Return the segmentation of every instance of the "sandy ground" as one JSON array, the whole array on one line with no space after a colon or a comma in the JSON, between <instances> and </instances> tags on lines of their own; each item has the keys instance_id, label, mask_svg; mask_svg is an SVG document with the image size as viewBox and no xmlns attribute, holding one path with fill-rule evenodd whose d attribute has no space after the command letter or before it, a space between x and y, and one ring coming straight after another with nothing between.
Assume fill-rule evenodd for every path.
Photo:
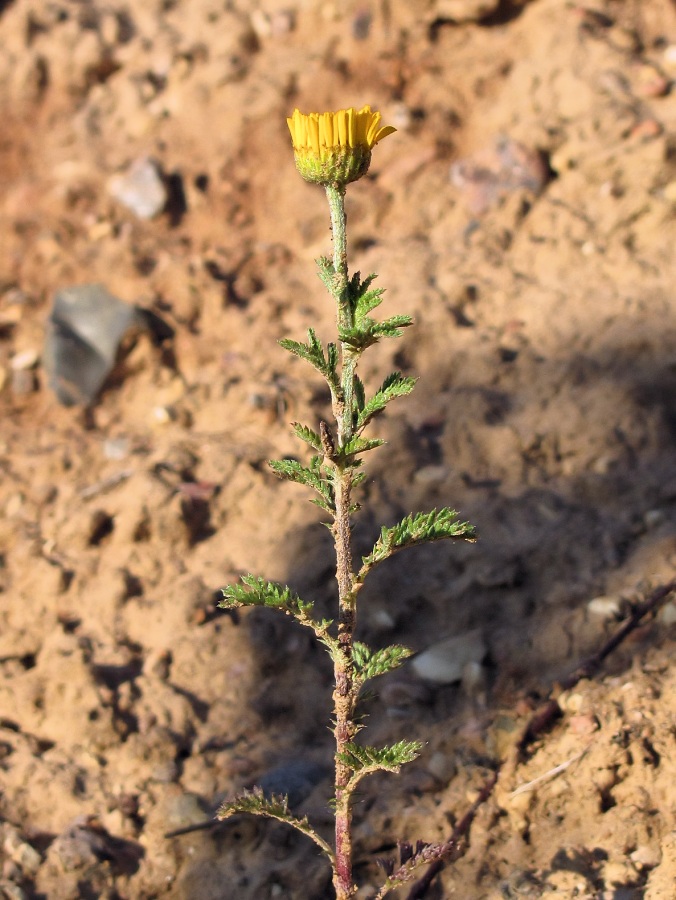
<instances>
[{"instance_id":1,"label":"sandy ground","mask_svg":"<svg viewBox=\"0 0 676 900\"><path fill-rule=\"evenodd\" d=\"M359 636L377 646L400 641L418 651L476 629L486 647L458 685L421 680L409 665L380 683L367 708L371 742L420 737L426 752L398 777L368 781L356 810L356 869L365 899L382 880L377 858L393 856L397 840L443 840L502 761L494 795L479 810L465 857L446 869L425 896L469 900L532 897L672 900L676 893L676 693L672 666L676 606L667 602L599 670L558 699L563 713L514 766L514 744L532 712L650 590L674 577L676 555L676 317L673 294L676 187L676 14L669 0L476 2L457 0L262 0L149 0L143 3L12 0L0 4L0 836L0 897L13 898L330 899L328 872L311 844L282 826L245 818L170 839L164 834L209 819L215 801L261 779L297 791L301 808L328 830L330 673L324 653L282 617L217 611L218 589L247 571L290 583L329 615L334 593L330 537L299 487L278 481L265 465L268 458L303 453L288 424L326 416L327 396L309 370L278 348L279 337L301 339L310 324L330 340L334 314L315 274L313 259L331 249L325 198L295 173L285 120L296 105L306 112L369 103L400 130L376 149L371 173L347 195L353 270L378 271L388 313L411 312L416 323L400 342L384 342L364 358L363 377L372 390L393 367L421 378L415 394L390 406L375 430L389 442L372 460L354 545L366 553L380 528L413 510L452 505L480 529L476 545L438 545L401 555L377 572L363 594ZM55 290L98 281L121 300L153 310L174 332L160 345L142 332L126 341L122 359L92 410L62 407L47 382L42 351ZM167 209L151 219L141 219L111 195L111 180L145 157L156 161L170 190Z\"/></svg>"}]
</instances>

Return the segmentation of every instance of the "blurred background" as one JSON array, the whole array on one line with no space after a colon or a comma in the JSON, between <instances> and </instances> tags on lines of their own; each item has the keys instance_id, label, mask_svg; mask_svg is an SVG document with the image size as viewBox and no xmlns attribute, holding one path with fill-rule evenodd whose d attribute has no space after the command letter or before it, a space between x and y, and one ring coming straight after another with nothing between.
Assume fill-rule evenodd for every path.
<instances>
[{"instance_id":1,"label":"blurred background","mask_svg":"<svg viewBox=\"0 0 676 900\"><path fill-rule=\"evenodd\" d=\"M288 425L328 416L328 394L312 370L277 346L282 336L301 340L310 325L330 341L334 312L312 262L332 247L325 196L296 174L285 116L369 104L399 130L375 149L370 174L347 191L350 265L386 288L384 314L413 313L416 327L366 354L361 375L372 392L394 368L420 378L415 394L391 405L371 430L389 443L372 457L354 535L356 551L368 552L381 527L413 511L451 505L480 530L474 545L436 545L403 554L377 571L361 596L359 637L375 646L403 642L421 655L377 684L365 707L371 743L417 738L427 742L422 758L397 777L367 781L355 813L356 871L366 900L382 880L377 858L394 855L397 839L443 841L538 704L653 587L673 578L676 554L676 317L673 294L676 191L676 10L668 0L172 0L4 0L0 12L0 897L13 898L330 899L329 872L312 845L281 825L245 818L174 837L165 834L208 821L218 800L256 782L285 793L329 835L331 672L323 651L283 616L218 611L219 588L248 571L290 584L330 616L335 596L330 538L302 488L276 480L265 460L305 452ZM602 673L562 698L564 717L479 813L467 854L438 879L426 896L486 900L524 896L664 900L672 895L676 860L673 648L676 607L671 602L610 659ZM566 763L526 792L513 791Z\"/></svg>"}]
</instances>

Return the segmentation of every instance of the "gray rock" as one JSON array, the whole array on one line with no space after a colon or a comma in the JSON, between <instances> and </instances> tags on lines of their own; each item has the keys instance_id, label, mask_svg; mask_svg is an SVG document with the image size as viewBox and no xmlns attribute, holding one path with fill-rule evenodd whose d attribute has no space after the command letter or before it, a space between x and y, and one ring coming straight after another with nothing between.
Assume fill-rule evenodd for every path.
<instances>
[{"instance_id":1,"label":"gray rock","mask_svg":"<svg viewBox=\"0 0 676 900\"><path fill-rule=\"evenodd\" d=\"M621 605L618 597L606 596L600 596L591 600L587 605L588 612L592 615L608 620L619 618L621 613Z\"/></svg>"},{"instance_id":2,"label":"gray rock","mask_svg":"<svg viewBox=\"0 0 676 900\"><path fill-rule=\"evenodd\" d=\"M43 361L50 385L61 403L68 406L93 402L115 363L120 341L130 327L144 325L140 312L135 307L125 303L109 293L103 285L90 284L60 289L55 296L53 306L47 325Z\"/></svg>"},{"instance_id":3,"label":"gray rock","mask_svg":"<svg viewBox=\"0 0 676 900\"><path fill-rule=\"evenodd\" d=\"M410 665L413 670L420 678L439 684L449 684L461 681L466 667L471 663L481 663L485 657L487 652L481 629L475 629L434 644L415 657Z\"/></svg>"},{"instance_id":4,"label":"gray rock","mask_svg":"<svg viewBox=\"0 0 676 900\"><path fill-rule=\"evenodd\" d=\"M133 163L125 173L114 176L109 180L108 189L111 196L141 219L151 219L163 211L168 199L168 194L158 164L150 158L141 158Z\"/></svg>"}]
</instances>

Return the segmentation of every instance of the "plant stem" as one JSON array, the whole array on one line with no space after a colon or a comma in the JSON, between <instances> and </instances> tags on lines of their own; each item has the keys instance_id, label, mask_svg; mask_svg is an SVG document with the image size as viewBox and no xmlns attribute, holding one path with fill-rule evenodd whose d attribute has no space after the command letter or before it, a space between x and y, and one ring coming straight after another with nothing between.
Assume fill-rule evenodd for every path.
<instances>
[{"instance_id":1,"label":"plant stem","mask_svg":"<svg viewBox=\"0 0 676 900\"><path fill-rule=\"evenodd\" d=\"M338 461L334 468L335 511L333 529L337 564L336 573L339 597L338 634L338 649L334 657L334 734L336 745L335 788L335 864L333 881L337 900L348 900L356 891L352 876L352 813L351 792L348 787L352 770L339 757L354 738L357 730L354 717L356 693L352 652L356 617L356 599L351 549L350 500L353 476L351 467ZM344 205L344 185L326 185L326 191L330 209L333 240L333 258L334 280L332 293L337 302L337 320L339 332L353 327L353 314L348 289L346 221ZM334 396L333 411L337 422L339 447L344 446L353 435L353 407L354 383L357 360L350 348L340 341L341 367L340 391Z\"/></svg>"}]
</instances>

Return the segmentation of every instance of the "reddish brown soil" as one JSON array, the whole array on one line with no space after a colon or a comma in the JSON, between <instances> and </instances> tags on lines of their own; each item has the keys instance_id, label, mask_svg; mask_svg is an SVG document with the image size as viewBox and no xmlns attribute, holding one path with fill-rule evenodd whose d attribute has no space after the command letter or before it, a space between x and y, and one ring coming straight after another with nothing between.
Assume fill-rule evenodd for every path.
<instances>
[{"instance_id":1,"label":"reddish brown soil","mask_svg":"<svg viewBox=\"0 0 676 900\"><path fill-rule=\"evenodd\" d=\"M676 553L676 320L673 297L676 187L676 14L669 0L526 0L483 4L488 17L472 21L480 4L447 1L153 0L144 3L11 0L0 4L0 736L0 897L180 899L330 898L326 868L310 843L281 826L246 818L172 839L164 833L208 818L213 804L291 758L330 763L330 674L324 653L282 617L216 613L217 589L246 571L291 583L329 615L334 594L329 536L300 488L276 480L265 459L302 452L288 425L326 415L327 397L311 371L275 343L313 327L331 340L334 316L312 262L331 248L325 198L295 174L285 118L296 105L306 112L369 103L400 129L376 148L371 174L348 192L352 268L379 274L388 313L411 312L417 321L400 342L384 342L364 358L363 377L372 390L393 367L420 377L415 394L392 405L374 429L389 442L373 459L354 542L365 553L380 528L413 510L452 505L479 528L478 544L434 546L396 557L363 593L359 636L376 645L400 641L418 650L466 630L481 628L489 656L464 684L435 688L406 669L381 682L367 708L371 742L421 738L426 752L400 775L367 782L355 813L356 869L365 899L383 879L377 863L400 839L436 841L448 835L492 770L505 760L495 793L479 812L465 857L445 871L426 896L472 900L531 897L673 900L676 895L676 695L673 666L675 604L664 605L592 676L561 697L562 716L514 767L514 743L534 708L652 587L673 578ZM59 287L99 281L123 300L153 308L176 332L163 348L138 335L91 412L59 406L39 360L53 294ZM109 179L143 156L154 157L186 201L144 222L110 198ZM326 777L303 803L320 828L329 829ZM547 182L539 193L513 184L520 165ZM36 369L14 371L13 359L26 350L38 355ZM508 140L511 170L497 172Z\"/></svg>"}]
</instances>

